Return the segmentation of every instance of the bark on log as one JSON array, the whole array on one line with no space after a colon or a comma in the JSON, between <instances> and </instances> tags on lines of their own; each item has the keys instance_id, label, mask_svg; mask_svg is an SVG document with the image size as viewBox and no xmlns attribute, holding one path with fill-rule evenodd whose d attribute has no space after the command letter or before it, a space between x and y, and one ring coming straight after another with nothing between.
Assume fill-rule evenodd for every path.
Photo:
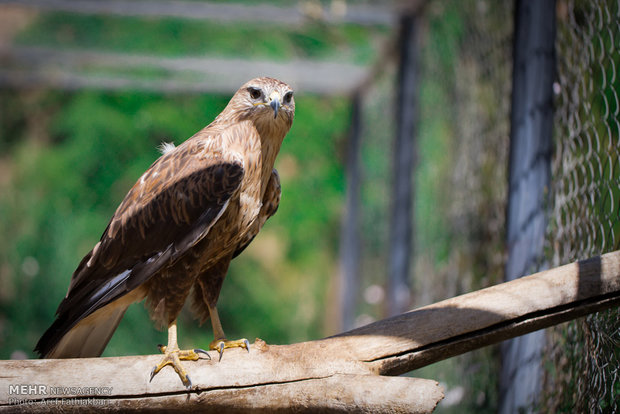
<instances>
[{"instance_id":1,"label":"bark on log","mask_svg":"<svg viewBox=\"0 0 620 414\"><path fill-rule=\"evenodd\" d=\"M241 349L227 349L221 362L216 359L185 363L195 387L187 392L173 369L163 369L152 381L148 381L150 370L161 359L160 355L86 359L0 361L0 411L15 411L22 408L39 411L106 408L112 410L147 409L154 411L196 409L218 411L277 411L430 412L442 397L441 389L435 381L381 376L399 374L477 348L620 304L620 251L557 268L447 300L332 337L320 340L289 345L268 345L259 339L252 345L250 354ZM17 402L29 403L18 408Z\"/></svg>"}]
</instances>

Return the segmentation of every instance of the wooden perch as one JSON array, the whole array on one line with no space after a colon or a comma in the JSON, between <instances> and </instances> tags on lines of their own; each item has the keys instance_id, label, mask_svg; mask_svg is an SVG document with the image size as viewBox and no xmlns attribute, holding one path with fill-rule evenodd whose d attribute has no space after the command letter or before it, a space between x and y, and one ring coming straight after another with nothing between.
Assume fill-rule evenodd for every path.
<instances>
[{"instance_id":1,"label":"wooden perch","mask_svg":"<svg viewBox=\"0 0 620 414\"><path fill-rule=\"evenodd\" d=\"M608 254L543 272L447 300L326 339L288 345L268 345L259 339L252 345L250 354L241 349L227 349L221 362L216 359L185 363L195 386L189 391L185 390L173 369L164 369L149 383L149 371L161 359L160 355L86 359L0 361L0 412L26 408L41 412L91 409L173 411L199 409L206 412L332 411L337 412L431 412L444 394L435 381L403 377L383 376L400 374L468 351L618 305L620 301L620 251Z\"/></svg>"}]
</instances>

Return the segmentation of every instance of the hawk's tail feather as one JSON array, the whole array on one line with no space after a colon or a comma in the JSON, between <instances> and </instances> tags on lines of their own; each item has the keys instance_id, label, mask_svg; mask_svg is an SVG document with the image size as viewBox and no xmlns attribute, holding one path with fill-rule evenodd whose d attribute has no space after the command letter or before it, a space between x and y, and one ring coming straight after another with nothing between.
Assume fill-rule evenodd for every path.
<instances>
[{"instance_id":1,"label":"hawk's tail feather","mask_svg":"<svg viewBox=\"0 0 620 414\"><path fill-rule=\"evenodd\" d=\"M61 336L58 335L58 330L62 329L60 320L56 320L43 336L37 345L36 350L40 353L42 358L69 358L96 357L100 356L111 338L126 310L129 305L111 303L83 319Z\"/></svg>"}]
</instances>

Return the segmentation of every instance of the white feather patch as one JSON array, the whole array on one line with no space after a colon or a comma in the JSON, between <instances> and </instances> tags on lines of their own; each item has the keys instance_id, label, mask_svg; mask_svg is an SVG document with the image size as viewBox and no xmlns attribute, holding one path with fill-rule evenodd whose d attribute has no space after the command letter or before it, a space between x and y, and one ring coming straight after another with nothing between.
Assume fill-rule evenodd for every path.
<instances>
[{"instance_id":1,"label":"white feather patch","mask_svg":"<svg viewBox=\"0 0 620 414\"><path fill-rule=\"evenodd\" d=\"M174 143L170 142L163 142L158 146L158 150L164 155L172 151L176 148Z\"/></svg>"}]
</instances>

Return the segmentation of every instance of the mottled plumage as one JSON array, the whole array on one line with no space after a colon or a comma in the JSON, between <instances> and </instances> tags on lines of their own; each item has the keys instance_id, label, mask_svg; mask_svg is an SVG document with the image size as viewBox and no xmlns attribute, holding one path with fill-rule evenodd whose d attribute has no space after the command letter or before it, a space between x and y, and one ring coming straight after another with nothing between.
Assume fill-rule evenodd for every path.
<instances>
[{"instance_id":1,"label":"mottled plumage","mask_svg":"<svg viewBox=\"0 0 620 414\"><path fill-rule=\"evenodd\" d=\"M56 319L40 340L35 349L44 357L93 357L101 354L128 306L145 298L151 316L160 328L174 326L176 343L176 318L193 288L193 310L202 321L212 316L216 339L224 339L215 309L220 289L230 262L251 242L267 219L277 211L280 198L279 176L273 166L283 140L292 124L294 115L294 100L289 86L273 78L258 78L248 82L237 91L221 114L209 125L177 147L170 145L163 147L163 154L139 179L119 206L98 243L82 260L73 276L66 296L59 306Z\"/></svg>"}]
</instances>

